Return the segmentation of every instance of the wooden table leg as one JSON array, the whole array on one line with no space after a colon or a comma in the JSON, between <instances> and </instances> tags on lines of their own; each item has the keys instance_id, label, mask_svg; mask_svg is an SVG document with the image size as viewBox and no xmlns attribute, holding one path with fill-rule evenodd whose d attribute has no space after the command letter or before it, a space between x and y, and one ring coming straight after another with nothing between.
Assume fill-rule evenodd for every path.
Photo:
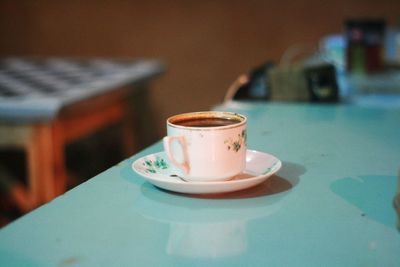
<instances>
[{"instance_id":1,"label":"wooden table leg","mask_svg":"<svg viewBox=\"0 0 400 267\"><path fill-rule=\"evenodd\" d=\"M37 124L33 126L32 139L29 145L28 150L29 172L31 193L35 203L39 204L47 202L54 198L56 196L54 178L55 178L54 171L54 163L55 161L53 147L54 143L53 136L53 129L52 124Z\"/></svg>"},{"instance_id":2,"label":"wooden table leg","mask_svg":"<svg viewBox=\"0 0 400 267\"><path fill-rule=\"evenodd\" d=\"M54 178L55 193L54 197L62 194L66 192L67 188L68 177L65 157L66 143L63 132L63 126L61 121L57 120L53 123L52 135L53 139L52 147L54 168L53 172Z\"/></svg>"},{"instance_id":3,"label":"wooden table leg","mask_svg":"<svg viewBox=\"0 0 400 267\"><path fill-rule=\"evenodd\" d=\"M40 148L36 140L33 136L28 144L26 149L27 153L27 166L28 178L27 180L29 197L31 201L32 207L38 206L40 202L41 196L40 198L41 182L41 174L40 169L41 171L40 152Z\"/></svg>"}]
</instances>

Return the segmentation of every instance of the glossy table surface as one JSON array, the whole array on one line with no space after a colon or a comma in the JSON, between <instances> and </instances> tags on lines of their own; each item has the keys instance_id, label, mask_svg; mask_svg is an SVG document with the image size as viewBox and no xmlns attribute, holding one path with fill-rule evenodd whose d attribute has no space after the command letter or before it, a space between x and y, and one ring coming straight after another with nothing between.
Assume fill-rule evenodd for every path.
<instances>
[{"instance_id":1,"label":"glossy table surface","mask_svg":"<svg viewBox=\"0 0 400 267\"><path fill-rule=\"evenodd\" d=\"M396 229L396 217L392 202L396 190L397 174L400 167L400 108L372 108L342 105L321 105L270 103L249 104L243 103L216 107L217 109L235 111L248 116L248 148L271 153L283 161L282 169L264 183L251 189L223 195L199 196L177 194L161 190L147 182L131 170L131 163L140 157L162 150L161 143L157 143L73 189L0 230L0 266L400 266L400 234Z\"/></svg>"}]
</instances>

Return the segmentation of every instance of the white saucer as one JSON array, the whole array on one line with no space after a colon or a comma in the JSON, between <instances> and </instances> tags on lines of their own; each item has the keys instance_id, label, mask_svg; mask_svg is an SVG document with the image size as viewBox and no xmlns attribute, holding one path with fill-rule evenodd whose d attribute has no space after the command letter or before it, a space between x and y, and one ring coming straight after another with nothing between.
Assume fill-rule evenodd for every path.
<instances>
[{"instance_id":1,"label":"white saucer","mask_svg":"<svg viewBox=\"0 0 400 267\"><path fill-rule=\"evenodd\" d=\"M186 182L177 177L182 175L180 170L171 165L167 157L164 152L155 153L141 158L135 161L132 165L133 170L155 186L168 190L181 193L200 194L208 194L230 192L245 189L259 184L263 182L279 170L282 165L281 161L277 158L269 154L253 150L247 150L246 157L246 168L244 172L227 181L203 182Z\"/></svg>"}]
</instances>

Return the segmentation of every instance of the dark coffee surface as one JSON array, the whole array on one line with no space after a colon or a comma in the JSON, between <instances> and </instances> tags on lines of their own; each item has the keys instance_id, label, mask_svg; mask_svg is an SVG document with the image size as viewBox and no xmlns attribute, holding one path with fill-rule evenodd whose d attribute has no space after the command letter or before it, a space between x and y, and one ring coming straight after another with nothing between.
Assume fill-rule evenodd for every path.
<instances>
[{"instance_id":1,"label":"dark coffee surface","mask_svg":"<svg viewBox=\"0 0 400 267\"><path fill-rule=\"evenodd\" d=\"M241 122L241 121L237 119L223 118L186 118L188 119L176 120L178 121L173 121L174 124L183 126L192 127L214 127L231 125L236 124Z\"/></svg>"}]
</instances>

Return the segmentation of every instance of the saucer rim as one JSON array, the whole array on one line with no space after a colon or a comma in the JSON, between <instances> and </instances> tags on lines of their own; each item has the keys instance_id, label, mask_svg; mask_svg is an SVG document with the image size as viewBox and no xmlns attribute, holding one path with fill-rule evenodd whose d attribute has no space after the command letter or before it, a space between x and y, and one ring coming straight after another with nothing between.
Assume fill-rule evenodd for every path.
<instances>
[{"instance_id":1,"label":"saucer rim","mask_svg":"<svg viewBox=\"0 0 400 267\"><path fill-rule=\"evenodd\" d=\"M161 174L147 174L140 172L135 168L135 164L143 159L152 155L156 155L161 154L165 155L164 151L155 152L141 157L135 160L131 165L131 167L134 171L134 172L143 177L147 180L154 180L159 182L166 183L181 185L183 184L188 186L190 185L194 186L215 185L237 184L244 183L248 183L252 181L254 182L260 179L264 179L267 176L272 176L281 169L282 165L282 161L278 158L272 154L256 150L251 149L247 149L246 154L249 152L254 153L258 153L265 154L269 156L275 158L276 162L270 166L274 166L274 169L267 172L266 173L254 174L243 172L244 174L248 174L253 176L247 178L236 180L232 179L233 177L227 180L219 181L183 181L178 178L174 178ZM166 178L172 178L167 180Z\"/></svg>"}]
</instances>

